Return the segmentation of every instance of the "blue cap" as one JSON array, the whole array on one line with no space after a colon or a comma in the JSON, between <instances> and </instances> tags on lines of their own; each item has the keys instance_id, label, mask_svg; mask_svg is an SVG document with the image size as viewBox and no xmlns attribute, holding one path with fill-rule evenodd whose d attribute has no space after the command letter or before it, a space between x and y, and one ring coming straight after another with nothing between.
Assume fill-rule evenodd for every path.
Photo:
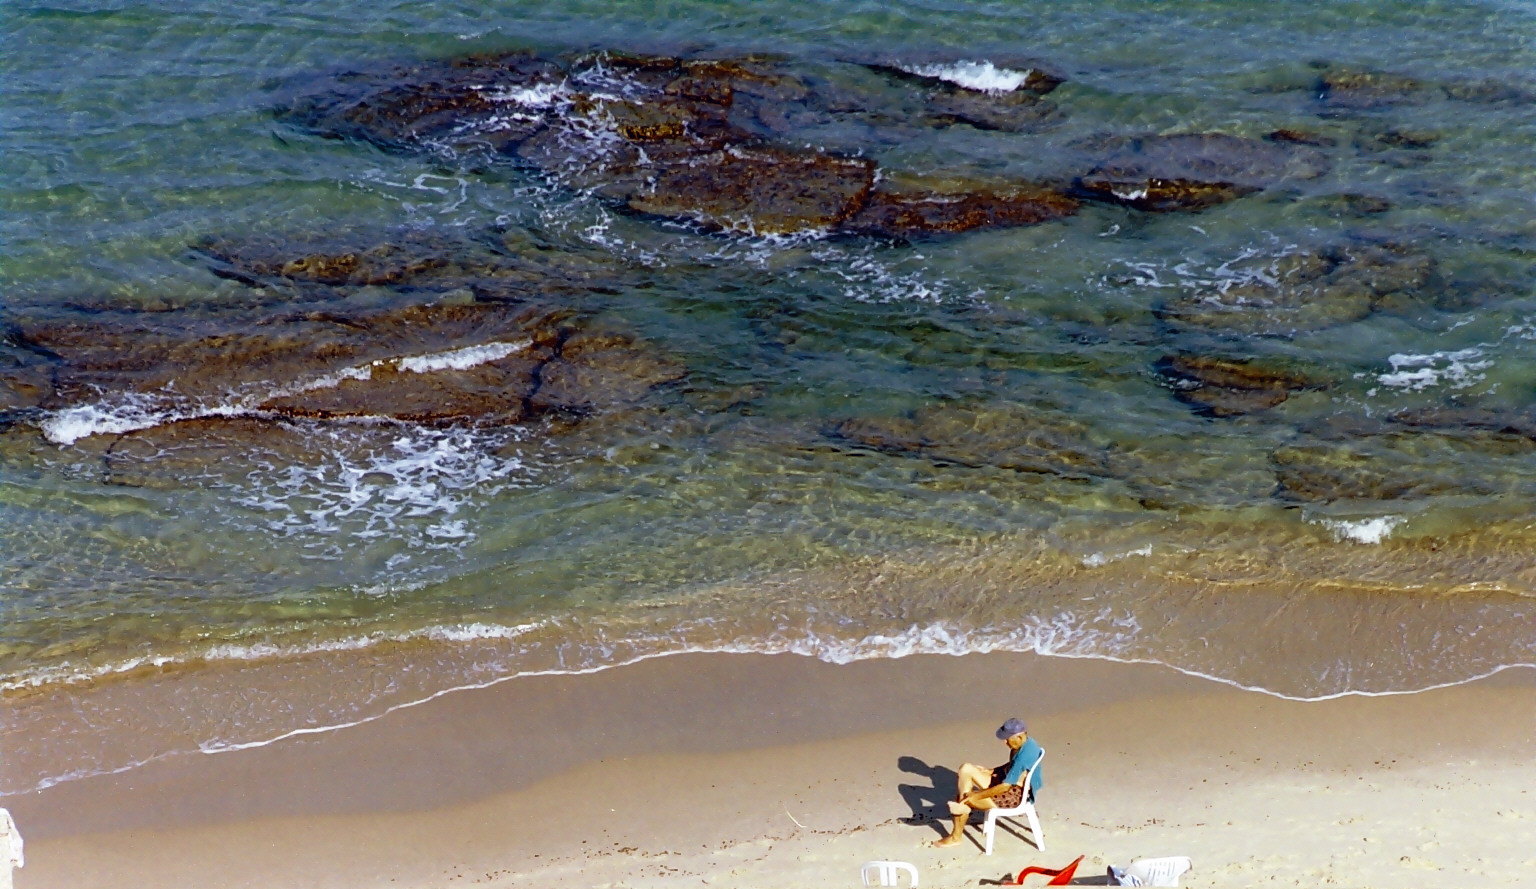
<instances>
[{"instance_id":1,"label":"blue cap","mask_svg":"<svg viewBox=\"0 0 1536 889\"><path fill-rule=\"evenodd\" d=\"M1023 720L1016 718L1010 718L997 730L996 735L999 740L1005 740L1016 735L1026 733L1027 727Z\"/></svg>"}]
</instances>

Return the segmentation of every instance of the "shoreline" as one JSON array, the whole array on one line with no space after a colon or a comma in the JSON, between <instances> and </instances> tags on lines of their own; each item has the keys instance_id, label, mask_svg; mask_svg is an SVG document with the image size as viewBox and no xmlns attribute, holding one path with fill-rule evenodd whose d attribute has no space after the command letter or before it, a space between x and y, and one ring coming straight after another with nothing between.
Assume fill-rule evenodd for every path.
<instances>
[{"instance_id":1,"label":"shoreline","mask_svg":"<svg viewBox=\"0 0 1536 889\"><path fill-rule=\"evenodd\" d=\"M1536 739L1536 670L1515 668L1468 684L1404 695L1299 703L1241 690L1158 666L997 653L956 657L926 655L834 665L795 655L675 655L588 674L527 677L439 698L366 724L217 755L172 757L128 772L73 781L4 799L28 840L29 866L15 874L19 888L103 886L443 886L472 881L491 886L602 885L715 885L833 885L855 879L862 860L892 858L917 863L926 886L971 885L1032 863L1055 867L1086 853L1080 878L1135 857L1186 854L1196 859L1187 886L1279 885L1412 886L1462 885L1473 871L1503 883L1536 865L1528 840L1536 821L1536 768L1527 755ZM1002 760L991 729L1009 715L1023 715L1049 753L1040 808L1049 852L1003 834L991 859L972 842L944 852L920 847L940 831L933 821L960 762Z\"/></svg>"}]
</instances>

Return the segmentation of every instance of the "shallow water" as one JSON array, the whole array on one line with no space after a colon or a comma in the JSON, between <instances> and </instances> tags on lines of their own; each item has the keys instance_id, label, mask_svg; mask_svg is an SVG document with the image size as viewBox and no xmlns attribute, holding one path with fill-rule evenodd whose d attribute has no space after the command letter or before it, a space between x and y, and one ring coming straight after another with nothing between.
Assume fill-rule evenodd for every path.
<instances>
[{"instance_id":1,"label":"shallow water","mask_svg":"<svg viewBox=\"0 0 1536 889\"><path fill-rule=\"evenodd\" d=\"M1413 691L1536 660L1536 435L1536 163L1536 18L1524 4L1203 4L1183 9L1101 1L1044 8L994 4L330 4L9 7L0 24L0 309L10 318L99 307L209 311L273 297L213 271L205 239L253 238L279 244L407 231L498 239L502 250L602 276L567 298L680 363L687 376L624 410L566 425L430 426L373 419L288 422L283 440L239 440L221 460L158 449L128 459L118 437L185 417L247 413L250 392L199 401L102 395L62 409L10 414L0 435L1 793L188 750L225 748L362 719L442 690L536 671L593 669L680 650L789 650L831 659L999 649L1156 661L1290 697ZM723 57L762 52L850 95L902 98L908 88L852 61L1033 60L1062 76L1052 126L1023 133L834 119L799 135L817 147L872 157L885 170L976 179L1063 180L1084 172L1084 146L1107 134L1303 131L1327 143L1328 171L1197 212L1152 214L1096 202L1058 222L903 242L841 237L720 235L618 213L599 197L483 156L396 152L318 136L275 117L272 108L345 68L521 48L553 57L592 48ZM1381 244L1430 271L1365 315L1312 319L1232 310L1222 296L1284 278L1294 258ZM1194 410L1163 362L1176 354L1253 359L1304 372L1313 383L1268 409L1228 418ZM1408 98L1362 108L1318 95L1321 71L1382 70L1420 81ZM930 444L900 451L846 434L844 422L917 420ZM385 288L356 287L346 298L365 305L396 298ZM284 384L255 370L247 382L263 397Z\"/></svg>"}]
</instances>

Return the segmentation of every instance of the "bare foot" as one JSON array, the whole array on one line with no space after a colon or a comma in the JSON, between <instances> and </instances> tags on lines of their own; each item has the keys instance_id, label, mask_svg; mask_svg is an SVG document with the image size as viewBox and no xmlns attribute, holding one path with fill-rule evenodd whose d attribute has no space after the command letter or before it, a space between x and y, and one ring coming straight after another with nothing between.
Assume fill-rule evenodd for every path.
<instances>
[{"instance_id":1,"label":"bare foot","mask_svg":"<svg viewBox=\"0 0 1536 889\"><path fill-rule=\"evenodd\" d=\"M959 844L963 841L961 837L952 835L932 842L928 845L933 848L942 848L954 846Z\"/></svg>"}]
</instances>

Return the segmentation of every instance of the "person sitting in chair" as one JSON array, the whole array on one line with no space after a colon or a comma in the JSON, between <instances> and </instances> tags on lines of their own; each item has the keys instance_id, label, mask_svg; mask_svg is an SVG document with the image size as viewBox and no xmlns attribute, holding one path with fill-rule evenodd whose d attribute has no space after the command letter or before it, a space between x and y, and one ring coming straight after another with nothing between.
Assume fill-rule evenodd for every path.
<instances>
[{"instance_id":1,"label":"person sitting in chair","mask_svg":"<svg viewBox=\"0 0 1536 889\"><path fill-rule=\"evenodd\" d=\"M947 804L953 817L953 828L948 836L933 843L934 847L947 847L959 844L972 811L996 808L1010 809L1019 806L1026 796L1033 802L1035 793L1042 785L1041 771L1036 768L1031 775L1027 790L1022 784L1024 774L1039 761L1043 750L1037 743L1028 737L1026 724L1020 719L1011 717L996 732L997 737L1008 745L1013 754L1007 763L992 769L969 763L962 765L958 772L957 798Z\"/></svg>"}]
</instances>

